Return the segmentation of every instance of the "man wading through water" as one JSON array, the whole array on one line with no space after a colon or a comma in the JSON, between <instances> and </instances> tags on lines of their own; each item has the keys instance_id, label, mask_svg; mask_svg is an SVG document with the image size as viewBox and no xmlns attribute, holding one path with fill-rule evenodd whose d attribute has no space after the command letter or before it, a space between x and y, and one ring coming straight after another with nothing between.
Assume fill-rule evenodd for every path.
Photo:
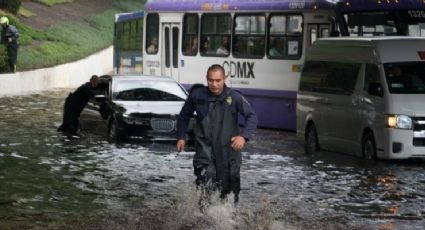
<instances>
[{"instance_id":1,"label":"man wading through water","mask_svg":"<svg viewBox=\"0 0 425 230\"><path fill-rule=\"evenodd\" d=\"M221 198L225 198L227 194L233 192L236 202L238 201L240 189L240 179L241 151L245 145L246 141L250 139L257 126L257 117L255 112L246 100L241 94L225 85L226 76L223 67L219 65L212 65L207 72L207 87L200 87L193 90L183 106L178 119L178 134L177 149L179 152L184 150L185 142L185 138L189 121L196 111L196 124L194 128L196 153L193 160L194 172L196 176L196 184L209 194L213 190L218 189L221 193ZM245 124L243 129L241 130L238 124L238 114L241 114L245 119Z\"/></svg>"}]
</instances>

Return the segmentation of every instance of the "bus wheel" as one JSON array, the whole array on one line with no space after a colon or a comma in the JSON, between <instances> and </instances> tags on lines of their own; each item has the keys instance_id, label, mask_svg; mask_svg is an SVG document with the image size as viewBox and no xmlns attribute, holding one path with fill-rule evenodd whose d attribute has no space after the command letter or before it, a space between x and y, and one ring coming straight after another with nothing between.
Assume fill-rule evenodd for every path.
<instances>
[{"instance_id":1,"label":"bus wheel","mask_svg":"<svg viewBox=\"0 0 425 230\"><path fill-rule=\"evenodd\" d=\"M375 142L374 137L372 132L368 132L363 136L362 141L362 155L363 159L368 160L376 161L377 159L377 151Z\"/></svg>"},{"instance_id":2,"label":"bus wheel","mask_svg":"<svg viewBox=\"0 0 425 230\"><path fill-rule=\"evenodd\" d=\"M319 142L317 132L314 124L309 124L306 130L305 143L305 153L308 154L314 154L318 152L319 150Z\"/></svg>"},{"instance_id":3,"label":"bus wheel","mask_svg":"<svg viewBox=\"0 0 425 230\"><path fill-rule=\"evenodd\" d=\"M112 142L119 141L120 141L121 137L120 130L119 132L118 126L116 122L117 121L111 120L108 127L108 134L107 132L108 137L108 141Z\"/></svg>"}]
</instances>

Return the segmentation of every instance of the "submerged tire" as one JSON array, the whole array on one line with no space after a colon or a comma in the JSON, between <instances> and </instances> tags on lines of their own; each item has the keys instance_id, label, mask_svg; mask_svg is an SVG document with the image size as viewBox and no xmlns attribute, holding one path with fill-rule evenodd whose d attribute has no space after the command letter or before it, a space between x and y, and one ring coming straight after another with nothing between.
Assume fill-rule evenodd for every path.
<instances>
[{"instance_id":1,"label":"submerged tire","mask_svg":"<svg viewBox=\"0 0 425 230\"><path fill-rule=\"evenodd\" d=\"M374 133L368 132L363 136L362 141L362 158L366 160L372 161L376 161L377 159L377 150L376 145L373 134Z\"/></svg>"},{"instance_id":2,"label":"submerged tire","mask_svg":"<svg viewBox=\"0 0 425 230\"><path fill-rule=\"evenodd\" d=\"M319 147L319 142L318 138L317 131L314 124L310 124L306 129L305 140L305 153L308 154L314 154L318 152L320 148Z\"/></svg>"},{"instance_id":3,"label":"submerged tire","mask_svg":"<svg viewBox=\"0 0 425 230\"><path fill-rule=\"evenodd\" d=\"M113 120L109 123L107 137L108 137L108 141L113 142L122 140L121 139L121 134L117 124L116 121Z\"/></svg>"}]
</instances>

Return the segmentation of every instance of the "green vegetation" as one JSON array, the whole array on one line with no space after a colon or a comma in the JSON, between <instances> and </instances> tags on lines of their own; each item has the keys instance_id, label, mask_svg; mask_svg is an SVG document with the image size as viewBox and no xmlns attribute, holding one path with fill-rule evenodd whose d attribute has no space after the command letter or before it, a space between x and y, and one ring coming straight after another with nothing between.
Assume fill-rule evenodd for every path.
<instances>
[{"instance_id":1,"label":"green vegetation","mask_svg":"<svg viewBox=\"0 0 425 230\"><path fill-rule=\"evenodd\" d=\"M21 5L21 0L2 0L4 1L0 1L0 7L1 9L5 9L11 12L16 13L17 13Z\"/></svg>"},{"instance_id":2,"label":"green vegetation","mask_svg":"<svg viewBox=\"0 0 425 230\"><path fill-rule=\"evenodd\" d=\"M32 12L27 9L23 8L25 7L20 7L19 12L18 10L18 14L22 15L23 17L30 18L28 17L36 16L36 14Z\"/></svg>"},{"instance_id":3,"label":"green vegetation","mask_svg":"<svg viewBox=\"0 0 425 230\"><path fill-rule=\"evenodd\" d=\"M36 0L36 2L38 2L44 4L48 6L52 6L56 4L71 2L75 1L73 0Z\"/></svg>"},{"instance_id":4,"label":"green vegetation","mask_svg":"<svg viewBox=\"0 0 425 230\"><path fill-rule=\"evenodd\" d=\"M72 22L68 22L59 24L52 26L45 30L37 30L27 26L19 22L16 17L0 10L0 15L7 15L11 23L17 27L20 33L19 41L20 47L18 53L18 58L17 65L18 71L47 67L70 62L80 59L93 53L112 45L113 35L114 16L116 13L136 11L143 9L143 3L139 0L121 0L114 3L115 8L106 11L100 14L91 15L84 20L88 23ZM1 67L1 63L6 61L2 57L6 56L0 48L0 69L5 70Z\"/></svg>"}]
</instances>

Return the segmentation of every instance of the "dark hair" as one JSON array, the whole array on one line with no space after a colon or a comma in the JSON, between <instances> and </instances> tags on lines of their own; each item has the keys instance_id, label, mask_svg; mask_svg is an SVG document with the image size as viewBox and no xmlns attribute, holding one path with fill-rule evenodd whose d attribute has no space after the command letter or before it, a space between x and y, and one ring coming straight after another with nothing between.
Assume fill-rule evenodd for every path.
<instances>
[{"instance_id":1,"label":"dark hair","mask_svg":"<svg viewBox=\"0 0 425 230\"><path fill-rule=\"evenodd\" d=\"M193 92L195 89L205 87L204 84L200 83L196 83L194 84L193 84L189 91L189 94Z\"/></svg>"},{"instance_id":2,"label":"dark hair","mask_svg":"<svg viewBox=\"0 0 425 230\"><path fill-rule=\"evenodd\" d=\"M214 64L210 66L207 71L207 76L208 78L208 74L211 72L220 71L222 72L224 76L226 76L224 68L220 65L218 64Z\"/></svg>"},{"instance_id":3,"label":"dark hair","mask_svg":"<svg viewBox=\"0 0 425 230\"><path fill-rule=\"evenodd\" d=\"M96 75L92 75L90 79L90 81L95 80L99 79L98 78L98 76Z\"/></svg>"}]
</instances>

